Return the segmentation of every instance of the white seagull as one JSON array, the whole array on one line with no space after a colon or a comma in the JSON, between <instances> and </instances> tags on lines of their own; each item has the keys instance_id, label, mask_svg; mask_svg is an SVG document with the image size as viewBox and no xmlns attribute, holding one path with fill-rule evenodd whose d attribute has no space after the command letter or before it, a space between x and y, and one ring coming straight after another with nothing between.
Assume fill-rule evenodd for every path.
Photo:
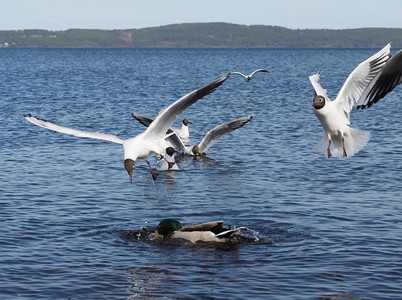
<instances>
[{"instance_id":1,"label":"white seagull","mask_svg":"<svg viewBox=\"0 0 402 300\"><path fill-rule=\"evenodd\" d=\"M177 151L172 147L171 146L167 148L166 149L165 154L161 156L160 160L158 161L156 165L157 171L171 171L171 170L175 171L179 170L178 166L175 160L174 155Z\"/></svg>"},{"instance_id":2,"label":"white seagull","mask_svg":"<svg viewBox=\"0 0 402 300\"><path fill-rule=\"evenodd\" d=\"M246 124L252 119L252 116L245 116L222 124L217 126L208 132L207 133L202 140L199 145L190 146L186 146L176 133L171 129L168 130L166 139L177 151L177 152L192 156L196 156L206 154L208 150L216 140L225 134L233 131L244 126ZM138 121L145 126L149 126L154 121L145 115L132 113L132 116Z\"/></svg>"},{"instance_id":3,"label":"white seagull","mask_svg":"<svg viewBox=\"0 0 402 300\"><path fill-rule=\"evenodd\" d=\"M188 124L192 124L193 123L186 118L182 120L182 125L180 129L173 129L183 142L185 144L189 143L190 140L189 135L189 131Z\"/></svg>"},{"instance_id":4,"label":"white seagull","mask_svg":"<svg viewBox=\"0 0 402 300\"><path fill-rule=\"evenodd\" d=\"M315 148L329 157L349 157L355 154L365 147L369 140L370 136L370 132L356 129L349 127L350 123L350 113L355 102L357 102L357 109L363 109L370 106L378 101L402 82L402 50L392 57L390 53L391 49L391 43L372 56L358 65L348 77L339 92L335 100L332 101L328 98L326 90L319 85L320 73L309 76L310 81L315 91L315 97L312 105L314 113L320 122L325 132L325 136L318 142Z\"/></svg>"},{"instance_id":5,"label":"white seagull","mask_svg":"<svg viewBox=\"0 0 402 300\"><path fill-rule=\"evenodd\" d=\"M245 75L239 72L230 72L229 75L236 74L234 75L239 75L243 77L244 77L245 81L247 81L247 82L251 80L253 75L258 72L269 72L268 70L264 69L258 69L254 71L249 75Z\"/></svg>"},{"instance_id":6,"label":"white seagull","mask_svg":"<svg viewBox=\"0 0 402 300\"><path fill-rule=\"evenodd\" d=\"M198 100L214 91L218 87L228 78L228 74L225 74L208 84L200 88L193 91L179 99L159 113L154 122L145 131L130 139L124 140L114 135L82 131L55 124L45 120L29 115L24 115L27 120L36 125L50 130L80 137L97 139L123 145L124 155L124 166L128 173L131 183L133 174L134 166L137 159L144 159L148 164L152 175L155 181L157 174L152 169L150 163L145 159L153 153L164 153L165 149L169 146L165 139L166 133L181 113Z\"/></svg>"}]
</instances>

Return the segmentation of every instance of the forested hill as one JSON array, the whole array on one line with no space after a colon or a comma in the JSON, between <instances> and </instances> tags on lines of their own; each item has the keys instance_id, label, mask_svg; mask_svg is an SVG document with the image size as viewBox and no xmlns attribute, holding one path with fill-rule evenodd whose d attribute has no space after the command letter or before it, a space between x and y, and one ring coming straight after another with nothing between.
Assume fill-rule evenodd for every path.
<instances>
[{"instance_id":1,"label":"forested hill","mask_svg":"<svg viewBox=\"0 0 402 300\"><path fill-rule=\"evenodd\" d=\"M249 26L225 23L189 23L185 24L177 24L139 29L113 30L102 30L72 29L63 31L31 30L0 31L0 47L162 47L180 47L222 47L235 48L239 47L258 48L286 48L293 47L301 48L334 47L338 48L373 47L381 47L391 41L396 49L402 48L402 28L368 28L335 30L321 29L290 29L276 26L254 25Z\"/></svg>"}]
</instances>

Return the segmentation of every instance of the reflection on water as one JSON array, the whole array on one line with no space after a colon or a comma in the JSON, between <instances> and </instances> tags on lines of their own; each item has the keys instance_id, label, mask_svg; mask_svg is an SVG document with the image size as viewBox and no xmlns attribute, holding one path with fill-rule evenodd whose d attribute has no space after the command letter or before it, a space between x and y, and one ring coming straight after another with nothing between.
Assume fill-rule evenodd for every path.
<instances>
[{"instance_id":1,"label":"reflection on water","mask_svg":"<svg viewBox=\"0 0 402 300\"><path fill-rule=\"evenodd\" d=\"M164 291L160 287L162 283L168 280L169 276L173 275L177 275L177 273L166 270L153 267L133 267L127 269L127 273L124 277L130 285L127 289L127 292L130 296L126 299L137 299L142 297L145 295L152 295L158 297L164 297Z\"/></svg>"}]
</instances>

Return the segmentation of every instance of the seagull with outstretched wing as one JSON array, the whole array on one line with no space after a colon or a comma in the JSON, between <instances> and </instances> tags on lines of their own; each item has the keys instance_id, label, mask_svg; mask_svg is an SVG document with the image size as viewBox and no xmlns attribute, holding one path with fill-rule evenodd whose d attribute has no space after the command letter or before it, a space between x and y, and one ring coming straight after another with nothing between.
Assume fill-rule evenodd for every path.
<instances>
[{"instance_id":1,"label":"seagull with outstretched wing","mask_svg":"<svg viewBox=\"0 0 402 300\"><path fill-rule=\"evenodd\" d=\"M249 75L246 75L240 72L230 72L229 75L239 75L243 77L244 77L245 81L247 81L247 82L251 80L254 74L256 74L258 72L267 72L265 73L269 72L268 70L264 69L258 69L254 71Z\"/></svg>"},{"instance_id":2,"label":"seagull with outstretched wing","mask_svg":"<svg viewBox=\"0 0 402 300\"><path fill-rule=\"evenodd\" d=\"M211 93L223 83L228 78L228 74L225 74L208 84L189 93L176 101L166 108L161 111L149 127L143 132L132 138L125 140L121 139L117 136L94 132L90 132L74 129L59 125L43 119L37 118L29 114L24 116L28 121L43 128L54 131L79 137L97 139L123 145L124 155L124 166L127 171L132 182L134 167L135 162L139 159L145 160L149 166L154 181L158 175L152 169L150 163L145 159L153 153L163 154L168 146L165 139L167 132L179 115L198 100Z\"/></svg>"},{"instance_id":3,"label":"seagull with outstretched wing","mask_svg":"<svg viewBox=\"0 0 402 300\"><path fill-rule=\"evenodd\" d=\"M312 104L314 113L320 122L325 132L325 136L316 144L316 149L324 153L329 157L349 157L355 154L365 147L369 140L370 136L370 132L364 131L349 127L350 123L350 112L357 101L357 108L363 109L377 102L402 82L402 50L395 55L391 57L391 44L389 44L372 56L358 65L348 77L339 92L335 100L331 101L327 95L326 91L319 83L320 73L309 76L309 79L315 91L315 96Z\"/></svg>"}]
</instances>

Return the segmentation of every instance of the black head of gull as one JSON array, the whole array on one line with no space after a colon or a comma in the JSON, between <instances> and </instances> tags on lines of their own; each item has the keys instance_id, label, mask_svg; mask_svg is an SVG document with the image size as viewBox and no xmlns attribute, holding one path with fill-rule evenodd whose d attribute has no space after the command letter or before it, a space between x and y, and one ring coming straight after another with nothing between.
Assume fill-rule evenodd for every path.
<instances>
[{"instance_id":1,"label":"black head of gull","mask_svg":"<svg viewBox=\"0 0 402 300\"><path fill-rule=\"evenodd\" d=\"M192 124L191 120L190 122L186 117L185 119L183 119L182 123L184 124L182 125L188 126L188 124Z\"/></svg>"},{"instance_id":2,"label":"black head of gull","mask_svg":"<svg viewBox=\"0 0 402 300\"><path fill-rule=\"evenodd\" d=\"M174 148L170 146L171 147L166 148L166 152L169 156L173 156L173 154L177 152Z\"/></svg>"},{"instance_id":3,"label":"black head of gull","mask_svg":"<svg viewBox=\"0 0 402 300\"><path fill-rule=\"evenodd\" d=\"M191 150L193 154L193 155L198 156L202 156L202 154L198 145L194 145Z\"/></svg>"},{"instance_id":4,"label":"black head of gull","mask_svg":"<svg viewBox=\"0 0 402 300\"><path fill-rule=\"evenodd\" d=\"M134 168L135 161L132 159L125 159L124 162L124 166L129 175L130 179L131 184L132 182L132 180Z\"/></svg>"},{"instance_id":5,"label":"black head of gull","mask_svg":"<svg viewBox=\"0 0 402 300\"><path fill-rule=\"evenodd\" d=\"M316 97L315 95L312 106L315 108L313 109L320 109L324 107L325 105L325 98L323 96L319 95L317 95Z\"/></svg>"}]
</instances>

